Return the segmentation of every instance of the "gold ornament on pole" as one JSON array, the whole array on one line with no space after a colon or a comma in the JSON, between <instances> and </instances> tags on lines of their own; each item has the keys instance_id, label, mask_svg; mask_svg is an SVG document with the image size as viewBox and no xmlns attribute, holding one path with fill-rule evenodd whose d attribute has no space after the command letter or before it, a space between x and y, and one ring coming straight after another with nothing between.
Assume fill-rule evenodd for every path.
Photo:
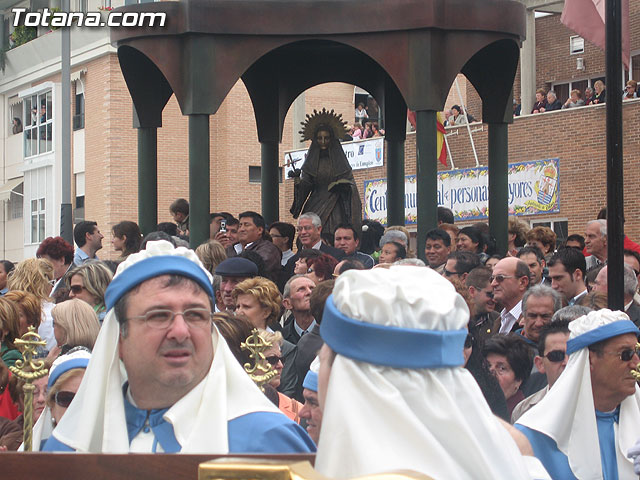
<instances>
[{"instance_id":1,"label":"gold ornament on pole","mask_svg":"<svg viewBox=\"0 0 640 480\"><path fill-rule=\"evenodd\" d=\"M258 329L254 328L251 335L245 341L241 343L241 348L250 352L249 358L253 360L253 365L250 363L245 363L244 368L256 385L264 392L264 385L277 376L277 372L266 359L264 352L272 346L272 343L264 340L259 334Z\"/></svg>"},{"instance_id":2,"label":"gold ornament on pole","mask_svg":"<svg viewBox=\"0 0 640 480\"><path fill-rule=\"evenodd\" d=\"M25 382L23 387L24 395L24 434L23 432L24 451L32 451L33 412L33 394L35 387L32 382L47 375L48 369L44 368L45 362L42 360L34 360L33 357L35 355L37 347L47 345L36 332L34 327L30 326L28 332L23 335L22 338L14 341L14 345L21 351L23 358L16 361L14 366L9 367L10 371L19 378Z\"/></svg>"}]
</instances>

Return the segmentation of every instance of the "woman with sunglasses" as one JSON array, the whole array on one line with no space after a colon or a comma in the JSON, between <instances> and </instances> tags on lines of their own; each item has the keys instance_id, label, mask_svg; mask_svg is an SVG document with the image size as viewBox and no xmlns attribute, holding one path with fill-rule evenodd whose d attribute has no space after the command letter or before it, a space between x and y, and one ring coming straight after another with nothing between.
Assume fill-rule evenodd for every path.
<instances>
[{"instance_id":1,"label":"woman with sunglasses","mask_svg":"<svg viewBox=\"0 0 640 480\"><path fill-rule=\"evenodd\" d=\"M102 322L106 314L104 294L113 277L111 270L103 263L99 261L91 260L83 264L73 268L68 274L69 284L69 298L77 298L86 302L92 307L98 316L99 321Z\"/></svg>"},{"instance_id":2,"label":"woman with sunglasses","mask_svg":"<svg viewBox=\"0 0 640 480\"><path fill-rule=\"evenodd\" d=\"M282 303L282 297L276 285L271 280L261 277L254 277L240 282L234 289L232 293L236 306L235 314L244 317L256 328L269 331L279 330L281 328L278 319L280 315ZM284 370L279 391L287 395L294 395L297 379L293 363L295 356L295 345L287 341L283 341L281 345L284 358L290 360Z\"/></svg>"},{"instance_id":3,"label":"woman with sunglasses","mask_svg":"<svg viewBox=\"0 0 640 480\"><path fill-rule=\"evenodd\" d=\"M282 356L281 347L284 341L280 332L270 332L263 329L260 333L261 338L272 345L264 353L267 361L270 365L277 373L268 383L274 388L279 389L281 382L281 377L284 366L284 357ZM278 408L289 418L297 423L300 423L299 412L303 405L296 400L278 391Z\"/></svg>"},{"instance_id":4,"label":"woman with sunglasses","mask_svg":"<svg viewBox=\"0 0 640 480\"><path fill-rule=\"evenodd\" d=\"M66 354L59 357L54 361L49 371L49 376L47 384L46 406L34 426L33 430L32 445L33 451L39 451L51 434L54 428L58 424L76 395L91 357L90 351L83 347L76 347Z\"/></svg>"}]
</instances>

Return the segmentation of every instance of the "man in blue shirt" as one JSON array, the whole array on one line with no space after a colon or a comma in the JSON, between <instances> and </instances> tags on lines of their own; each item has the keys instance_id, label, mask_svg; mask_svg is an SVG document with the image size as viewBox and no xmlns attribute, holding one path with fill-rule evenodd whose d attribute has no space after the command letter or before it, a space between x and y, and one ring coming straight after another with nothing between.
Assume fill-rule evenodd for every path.
<instances>
[{"instance_id":1,"label":"man in blue shirt","mask_svg":"<svg viewBox=\"0 0 640 480\"><path fill-rule=\"evenodd\" d=\"M107 314L82 383L72 403L45 446L44 451L67 451L117 453L135 452L196 453L305 453L315 450L313 443L302 429L279 412L258 389L235 359L212 322L213 294L210 275L201 265L194 252L185 248L173 248L168 241L149 242L147 249L131 256L121 264L105 295Z\"/></svg>"},{"instance_id":2,"label":"man in blue shirt","mask_svg":"<svg viewBox=\"0 0 640 480\"><path fill-rule=\"evenodd\" d=\"M564 479L585 478L600 478L606 480L614 480L634 477L632 461L626 458L627 451L635 442L640 421L640 391L631 372L640 362L636 345L639 331L625 313L603 309L578 318L569 324L570 338L567 344L568 364L553 386L542 400L518 420L516 427L526 435L532 446L536 457L540 459L552 478Z\"/></svg>"}]
</instances>

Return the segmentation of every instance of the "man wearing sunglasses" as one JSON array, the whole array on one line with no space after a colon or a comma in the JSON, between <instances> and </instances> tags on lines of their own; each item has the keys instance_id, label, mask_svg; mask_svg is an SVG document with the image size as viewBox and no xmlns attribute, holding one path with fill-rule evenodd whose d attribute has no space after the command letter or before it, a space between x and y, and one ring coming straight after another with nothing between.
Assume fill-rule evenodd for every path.
<instances>
[{"instance_id":1,"label":"man wearing sunglasses","mask_svg":"<svg viewBox=\"0 0 640 480\"><path fill-rule=\"evenodd\" d=\"M633 462L625 456L637 439L640 422L640 390L631 372L640 362L637 346L638 329L623 312L602 309L587 314L569 323L570 334L566 352L569 357L567 366L541 401L521 417L516 425L529 439L536 457L541 460L551 477L559 479L586 478L622 479L634 478Z\"/></svg>"},{"instance_id":2,"label":"man wearing sunglasses","mask_svg":"<svg viewBox=\"0 0 640 480\"><path fill-rule=\"evenodd\" d=\"M537 370L546 376L547 386L544 388L522 400L513 410L511 419L514 424L523 414L541 401L560 375L566 366L568 359L566 352L566 344L569 337L568 321L564 320L547 324L543 327L539 337L538 350L540 354L534 357L534 363Z\"/></svg>"},{"instance_id":3,"label":"man wearing sunglasses","mask_svg":"<svg viewBox=\"0 0 640 480\"><path fill-rule=\"evenodd\" d=\"M213 324L213 293L210 273L205 270L193 251L185 248L175 248L167 241L148 242L146 249L130 256L120 266L105 295L108 312L85 375L73 402L45 446L47 451L72 451L96 453L178 453L247 453L308 452L315 448L304 430L284 416L264 396L242 369Z\"/></svg>"},{"instance_id":4,"label":"man wearing sunglasses","mask_svg":"<svg viewBox=\"0 0 640 480\"><path fill-rule=\"evenodd\" d=\"M478 267L471 270L467 276L465 282L475 308L475 315L471 320L469 324L470 332L477 341L479 348L481 348L486 340L498 332L499 324L495 329L495 323L499 319L499 315L495 310L496 303L493 298L493 290L490 285L491 269L487 267Z\"/></svg>"},{"instance_id":5,"label":"man wearing sunglasses","mask_svg":"<svg viewBox=\"0 0 640 480\"><path fill-rule=\"evenodd\" d=\"M519 328L519 323L522 318L522 299L524 294L528 288L530 283L530 270L526 263L514 257L508 257L501 260L494 266L491 278L491 287L493 288L494 300L503 306L503 310L500 313L500 324L499 333L509 333Z\"/></svg>"}]
</instances>

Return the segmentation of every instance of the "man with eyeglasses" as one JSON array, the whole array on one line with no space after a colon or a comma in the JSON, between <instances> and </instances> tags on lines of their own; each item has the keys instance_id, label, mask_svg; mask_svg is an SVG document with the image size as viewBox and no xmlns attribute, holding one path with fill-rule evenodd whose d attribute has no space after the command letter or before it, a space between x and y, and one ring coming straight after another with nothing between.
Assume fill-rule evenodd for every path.
<instances>
[{"instance_id":1,"label":"man with eyeglasses","mask_svg":"<svg viewBox=\"0 0 640 480\"><path fill-rule=\"evenodd\" d=\"M540 459L552 478L563 479L583 478L628 479L634 478L633 462L625 456L637 439L640 422L640 390L631 372L640 362L637 347L637 338L640 332L624 313L602 309L587 314L569 323L570 334L566 350L569 360L564 370L543 399L518 420L516 427L526 435L532 446L535 456Z\"/></svg>"},{"instance_id":2,"label":"man with eyeglasses","mask_svg":"<svg viewBox=\"0 0 640 480\"><path fill-rule=\"evenodd\" d=\"M530 284L530 270L526 263L519 259L512 257L502 258L494 267L491 279L491 285L493 289L495 301L503 306L500 316L500 324L499 333L509 333L519 328L519 323L522 318L522 299Z\"/></svg>"},{"instance_id":3,"label":"man with eyeglasses","mask_svg":"<svg viewBox=\"0 0 640 480\"><path fill-rule=\"evenodd\" d=\"M114 453L140 452L149 453L256 453L307 452L315 449L306 432L279 412L260 391L242 369L212 323L213 297L210 274L202 266L194 252L185 248L173 248L169 241L148 242L146 249L130 256L120 266L105 295L108 313L88 367L75 399L45 446L45 450Z\"/></svg>"},{"instance_id":4,"label":"man with eyeglasses","mask_svg":"<svg viewBox=\"0 0 640 480\"><path fill-rule=\"evenodd\" d=\"M479 348L482 348L486 340L498 332L498 328L495 328L495 322L499 319L499 315L495 310L496 303L493 298L493 290L490 285L491 269L487 267L477 267L470 271L466 278L465 283L474 305L475 309L475 316L470 320L469 327L470 332L477 341Z\"/></svg>"},{"instance_id":5,"label":"man with eyeglasses","mask_svg":"<svg viewBox=\"0 0 640 480\"><path fill-rule=\"evenodd\" d=\"M541 401L556 381L566 366L568 359L566 352L566 344L569 337L568 320L549 323L545 325L540 332L538 347L539 354L534 357L534 365L538 371L546 376L547 386L529 396L516 405L512 413L511 420L514 424L523 414Z\"/></svg>"},{"instance_id":6,"label":"man with eyeglasses","mask_svg":"<svg viewBox=\"0 0 640 480\"><path fill-rule=\"evenodd\" d=\"M345 255L343 251L326 244L322 240L322 225L320 217L316 214L312 212L308 212L301 215L298 220L296 229L301 246L296 254L290 258L285 267L288 277L292 276L294 272L295 264L299 258L299 252L304 249L312 249L319 250L332 256L338 260L342 260Z\"/></svg>"},{"instance_id":7,"label":"man with eyeglasses","mask_svg":"<svg viewBox=\"0 0 640 480\"><path fill-rule=\"evenodd\" d=\"M467 276L471 270L480 266L480 261L479 256L471 252L463 251L455 251L448 256L442 275L448 279L456 278L462 282L465 282Z\"/></svg>"}]
</instances>

